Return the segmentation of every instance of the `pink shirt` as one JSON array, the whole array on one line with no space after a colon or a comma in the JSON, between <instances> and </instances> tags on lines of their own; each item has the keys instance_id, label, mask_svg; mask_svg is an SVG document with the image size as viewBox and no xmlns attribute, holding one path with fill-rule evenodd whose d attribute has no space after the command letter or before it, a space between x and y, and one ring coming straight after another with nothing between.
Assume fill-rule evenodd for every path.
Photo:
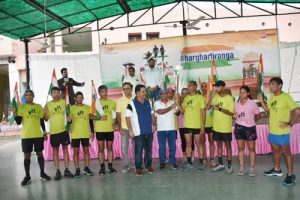
<instances>
[{"instance_id":1,"label":"pink shirt","mask_svg":"<svg viewBox=\"0 0 300 200\"><path fill-rule=\"evenodd\" d=\"M184 116L181 112L180 115L178 117L178 128L184 128Z\"/></svg>"},{"instance_id":2,"label":"pink shirt","mask_svg":"<svg viewBox=\"0 0 300 200\"><path fill-rule=\"evenodd\" d=\"M252 127L256 125L255 119L255 115L260 113L260 111L257 105L253 100L249 99L248 99L245 104L242 105L240 102L236 103L235 104L235 111L237 114L237 118L235 122L240 125L248 127Z\"/></svg>"}]
</instances>

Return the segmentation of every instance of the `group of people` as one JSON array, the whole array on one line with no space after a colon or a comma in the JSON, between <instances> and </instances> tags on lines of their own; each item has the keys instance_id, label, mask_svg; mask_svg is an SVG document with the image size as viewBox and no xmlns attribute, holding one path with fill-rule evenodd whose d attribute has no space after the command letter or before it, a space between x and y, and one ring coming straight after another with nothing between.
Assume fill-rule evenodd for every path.
<instances>
[{"instance_id":1,"label":"group of people","mask_svg":"<svg viewBox=\"0 0 300 200\"><path fill-rule=\"evenodd\" d=\"M105 175L106 172L104 150L106 146L109 173L116 173L113 163L114 124L116 124L121 134L123 165L122 172L126 173L133 167L137 176L143 176L143 166L150 175L154 170L152 166L152 149L153 135L156 130L159 144L159 155L160 169L164 170L169 164L173 170L179 169L176 157L176 142L178 129L180 134L182 151L184 155L182 171L193 170L194 145L197 146L199 163L197 169L200 173L209 165L213 171L226 170L227 174L233 174L232 159L232 132L233 118L235 122L234 133L238 144L240 169L237 174L241 176L247 174L252 177L256 176L255 169L255 160L256 120L261 116L257 105L250 97L250 89L246 85L240 88L240 99L236 102L225 90L225 81L219 80L214 85L214 92L206 97L206 82L200 85L202 93L199 94L197 82L193 81L188 81L188 87L181 90L181 94L177 94L173 89L165 89L160 86L161 76L155 66L155 60L149 59L149 70L144 77L145 85L138 83L131 72L133 83L129 81L122 84L123 96L116 102L108 98L107 92L108 88L104 85L98 86L98 92L100 96L100 101L104 114L99 117L92 114L90 106L83 103L84 97L81 91L74 94L74 104L68 110L62 97L64 92L63 88L68 87L75 83L73 79L67 77L66 68L61 71L63 75L62 88L56 87L51 88L52 100L43 107L33 102L34 94L30 89L25 92L26 103L13 112L17 123L22 125L22 150L24 154L24 166L26 175L20 185L26 185L31 182L30 171L30 158L33 147L37 154L41 172L40 177L46 180L52 179L44 171L43 144L48 135L45 129L44 121L49 121L50 127L50 142L53 148L54 161L56 172L54 179L59 180L62 176L59 166L58 148L62 144L64 157L64 177L79 178L81 174L79 162L79 148L81 143L84 153L84 173L90 176L95 174L89 167L89 149L90 139L97 138L100 168L99 175ZM261 96L257 98L269 116L269 141L272 147L274 161L274 165L272 169L263 173L267 176L283 176L280 166L280 156L284 154L287 168L287 175L283 183L288 186L294 184L296 180L293 169L293 159L290 149L290 127L296 123L300 114L300 109L290 96L282 90L283 81L278 77L274 77L270 81L271 96L266 104ZM76 170L73 175L69 169L69 156L67 146L71 143L74 152L73 159ZM250 153L250 168L248 173L246 170L244 153L246 143ZM128 150L130 139L133 143L134 157L134 164L129 160ZM223 161L223 144L225 144L227 155L227 165ZM206 135L209 142L209 157L205 145ZM166 156L166 141L168 141L169 156ZM217 145L217 163L215 159L215 141ZM153 101L146 98L148 93L152 94ZM80 87L85 83L77 83Z\"/></svg>"}]
</instances>

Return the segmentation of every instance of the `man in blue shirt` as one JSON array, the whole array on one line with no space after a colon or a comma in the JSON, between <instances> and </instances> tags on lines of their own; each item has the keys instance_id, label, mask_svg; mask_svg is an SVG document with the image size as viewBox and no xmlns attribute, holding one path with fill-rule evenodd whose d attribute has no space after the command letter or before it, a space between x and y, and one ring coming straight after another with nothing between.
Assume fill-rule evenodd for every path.
<instances>
[{"instance_id":1,"label":"man in blue shirt","mask_svg":"<svg viewBox=\"0 0 300 200\"><path fill-rule=\"evenodd\" d=\"M143 176L142 167L142 152L145 147L145 163L147 171L150 175L153 171L152 164L152 152L153 132L156 127L154 115L152 109L151 102L146 99L146 86L138 84L135 88L136 97L128 104L126 112L126 122L130 135L130 137L134 138L135 146L135 158L136 176Z\"/></svg>"}]
</instances>

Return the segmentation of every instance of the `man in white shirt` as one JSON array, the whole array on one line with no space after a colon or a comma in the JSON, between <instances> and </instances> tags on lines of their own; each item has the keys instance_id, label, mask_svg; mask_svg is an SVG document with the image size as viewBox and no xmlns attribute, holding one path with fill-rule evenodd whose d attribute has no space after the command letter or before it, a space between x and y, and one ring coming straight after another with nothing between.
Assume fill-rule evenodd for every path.
<instances>
[{"instance_id":1,"label":"man in white shirt","mask_svg":"<svg viewBox=\"0 0 300 200\"><path fill-rule=\"evenodd\" d=\"M166 139L168 140L169 152L169 161L172 166L172 169L178 169L178 167L176 163L176 156L175 158L176 150L176 139L177 131L175 125L174 113L176 112L176 103L174 103L174 101L168 99L168 91L166 90L161 90L160 95L160 100L156 101L155 100L154 107L157 119L157 134L159 145L159 152L160 168L161 170L165 169L166 147Z\"/></svg>"},{"instance_id":2,"label":"man in white shirt","mask_svg":"<svg viewBox=\"0 0 300 200\"><path fill-rule=\"evenodd\" d=\"M145 82L145 85L149 94L153 97L155 101L159 100L160 96L160 89L163 85L163 78L161 69L160 69L157 67L155 67L156 63L156 61L152 58L151 57L148 61L149 69L145 70L145 71L143 74L143 78Z\"/></svg>"},{"instance_id":3,"label":"man in white shirt","mask_svg":"<svg viewBox=\"0 0 300 200\"><path fill-rule=\"evenodd\" d=\"M128 71L129 75L124 78L123 83L126 83L127 82L132 84L132 89L134 90L136 85L140 84L140 82L139 77L135 76L135 68L132 66L131 65L128 69ZM135 97L135 94L133 94L133 97Z\"/></svg>"}]
</instances>

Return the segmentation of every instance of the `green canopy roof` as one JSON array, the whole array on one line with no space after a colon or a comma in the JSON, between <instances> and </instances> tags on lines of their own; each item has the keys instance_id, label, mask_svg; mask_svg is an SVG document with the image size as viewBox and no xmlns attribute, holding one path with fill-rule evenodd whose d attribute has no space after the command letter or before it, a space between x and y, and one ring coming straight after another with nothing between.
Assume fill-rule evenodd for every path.
<instances>
[{"instance_id":1,"label":"green canopy roof","mask_svg":"<svg viewBox=\"0 0 300 200\"><path fill-rule=\"evenodd\" d=\"M29 38L44 33L45 27L44 28L45 15L47 22L47 32L63 29L72 26L110 17L150 8L182 1L183 0L46 0L46 9L44 9L44 0L0 0L0 34L15 39ZM243 0L243 2L252 3L300 3L300 0ZM242 0L221 0L218 2L239 2ZM196 1L198 0L190 0L190 2Z\"/></svg>"}]
</instances>

